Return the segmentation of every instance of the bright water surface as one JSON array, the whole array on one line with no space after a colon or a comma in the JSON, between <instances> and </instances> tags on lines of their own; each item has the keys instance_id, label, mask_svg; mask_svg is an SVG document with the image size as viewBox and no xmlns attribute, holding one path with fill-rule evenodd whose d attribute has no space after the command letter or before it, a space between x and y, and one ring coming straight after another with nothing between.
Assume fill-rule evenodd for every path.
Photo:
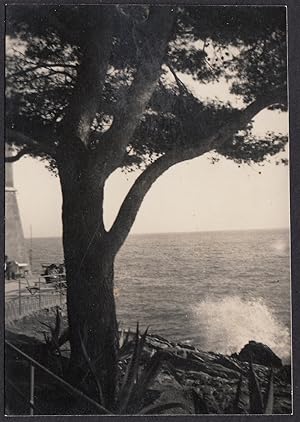
<instances>
[{"instance_id":1,"label":"bright water surface","mask_svg":"<svg viewBox=\"0 0 300 422\"><path fill-rule=\"evenodd\" d=\"M290 356L290 281L289 258L289 234L287 230L259 230L255 231L234 231L168 234L130 235L117 257L115 268L115 283L118 291L117 302L118 319L123 327L134 327L138 320L143 328L150 325L150 330L173 340L180 340L198 345L203 349L227 353L238 351L251 339L266 343L281 357L288 360ZM33 242L33 268L39 273L43 262L63 262L63 256L60 238L35 238Z\"/></svg>"}]
</instances>

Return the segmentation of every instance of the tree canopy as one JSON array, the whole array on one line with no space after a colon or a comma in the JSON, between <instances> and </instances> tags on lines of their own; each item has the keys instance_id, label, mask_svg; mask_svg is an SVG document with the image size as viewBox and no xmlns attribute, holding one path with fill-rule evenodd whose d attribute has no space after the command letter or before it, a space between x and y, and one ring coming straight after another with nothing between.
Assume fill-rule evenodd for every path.
<instances>
[{"instance_id":1,"label":"tree canopy","mask_svg":"<svg viewBox=\"0 0 300 422\"><path fill-rule=\"evenodd\" d=\"M151 53L159 50L159 41L152 28L165 24L163 13L154 14L149 6L35 6L8 6L7 11L7 32L11 48L7 57L7 117L8 139L20 147L26 147L24 152L50 160L51 166L55 168L56 150L60 140L57 134L61 125L67 121L68 107L73 98L77 95L78 79L85 78L88 83L86 90L97 91L97 84L101 87L85 144L91 152L106 139L108 133L113 131L118 121L126 121L130 100L134 95L134 83L143 67L143 80L147 78L147 67L151 70ZM285 109L287 72L286 61L286 30L285 7L238 7L184 6L173 8L167 20L174 21L168 35L167 47L161 58L162 71L157 85L146 106L135 125L132 135L126 144L126 152L117 166L142 165L169 151L194 148L226 123L241 114L240 110L216 101L207 102L195 97L181 81L180 73L190 75L202 85L225 77L231 87L231 92L242 97L246 105L257 99L276 97L274 108ZM263 139L258 139L251 134L251 128L247 123L243 129L220 145L211 148L219 153L238 162L261 161L283 149L287 137L270 134ZM99 69L99 80L92 79L80 64L87 48L97 55L96 40L91 41L91 33L101 30L101 25L111 27L102 40L97 42L109 44L106 72L102 75ZM155 7L162 11L167 7Z\"/></svg>"}]
</instances>

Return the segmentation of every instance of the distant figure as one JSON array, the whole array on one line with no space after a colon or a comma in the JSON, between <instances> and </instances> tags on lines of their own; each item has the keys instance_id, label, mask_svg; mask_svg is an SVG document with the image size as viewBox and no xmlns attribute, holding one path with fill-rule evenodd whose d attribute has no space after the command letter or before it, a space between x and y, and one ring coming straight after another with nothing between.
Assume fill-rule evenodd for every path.
<instances>
[{"instance_id":1,"label":"distant figure","mask_svg":"<svg viewBox=\"0 0 300 422\"><path fill-rule=\"evenodd\" d=\"M44 274L46 283L52 283L57 281L58 279L58 275L59 271L57 265L55 264L50 264L48 267L47 265Z\"/></svg>"},{"instance_id":2,"label":"distant figure","mask_svg":"<svg viewBox=\"0 0 300 422\"><path fill-rule=\"evenodd\" d=\"M15 280L18 274L19 267L16 261L8 261L7 263L6 270L7 278L8 280L12 279Z\"/></svg>"}]
</instances>

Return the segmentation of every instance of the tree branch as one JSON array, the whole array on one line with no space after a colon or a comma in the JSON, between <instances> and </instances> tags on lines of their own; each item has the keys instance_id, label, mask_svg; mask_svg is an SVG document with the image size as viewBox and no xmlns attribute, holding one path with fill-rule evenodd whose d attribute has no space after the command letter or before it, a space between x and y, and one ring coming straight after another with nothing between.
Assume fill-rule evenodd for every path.
<instances>
[{"instance_id":1,"label":"tree branch","mask_svg":"<svg viewBox=\"0 0 300 422\"><path fill-rule=\"evenodd\" d=\"M112 249L113 253L117 253L128 235L131 228L134 222L139 209L145 196L155 181L167 170L175 164L200 156L209 151L209 150L206 144L201 142L200 146L193 148L186 148L185 150L169 152L159 158L153 163L149 165L137 179L129 191L122 204L116 219L107 235L107 239L108 243Z\"/></svg>"},{"instance_id":2,"label":"tree branch","mask_svg":"<svg viewBox=\"0 0 300 422\"><path fill-rule=\"evenodd\" d=\"M114 223L107 235L107 240L114 254L116 254L125 240L133 224L138 211L146 194L152 185L159 176L178 161L173 154L169 156L165 155L158 159L145 170L143 172L137 179L129 191L121 206L121 207Z\"/></svg>"},{"instance_id":3,"label":"tree branch","mask_svg":"<svg viewBox=\"0 0 300 422\"><path fill-rule=\"evenodd\" d=\"M78 68L77 78L77 82L68 108L65 117L62 122L62 127L65 134L67 144L76 138L87 148L89 138L91 125L96 114L103 87L108 66L112 43L112 17L110 12L106 10L106 6L102 6L99 10L99 16L94 26L88 31L82 47L82 57L81 62Z\"/></svg>"},{"instance_id":4,"label":"tree branch","mask_svg":"<svg viewBox=\"0 0 300 422\"><path fill-rule=\"evenodd\" d=\"M174 78L178 88L179 92L182 96L187 95L192 96L192 94L188 89L186 86L181 80L176 73L174 69L170 63L167 63L167 65L169 68Z\"/></svg>"},{"instance_id":5,"label":"tree branch","mask_svg":"<svg viewBox=\"0 0 300 422\"><path fill-rule=\"evenodd\" d=\"M15 155L13 156L7 156L5 157L5 161L6 163L10 163L18 161L19 159L25 155L30 154L32 150L28 147L24 147L22 150L18 151L19 152Z\"/></svg>"},{"instance_id":6,"label":"tree branch","mask_svg":"<svg viewBox=\"0 0 300 422\"><path fill-rule=\"evenodd\" d=\"M49 145L44 145L46 144L36 141L34 138L24 134L23 132L13 129L6 129L6 138L10 143L14 143L18 145L25 145L21 151L27 151L22 154L19 158L23 155L31 153L42 154L46 154L51 156L55 159L56 152L55 148ZM43 134L38 135L42 138Z\"/></svg>"},{"instance_id":7,"label":"tree branch","mask_svg":"<svg viewBox=\"0 0 300 422\"><path fill-rule=\"evenodd\" d=\"M161 74L161 68L166 52L171 31L173 25L174 17L169 7L152 6L150 12L149 16L146 21L140 24L135 24L134 28L137 50L137 60L139 65L136 71L134 79L122 104L122 110L115 117L111 128L104 134L101 149L105 146L106 153L106 160L109 164L109 171L111 172L120 165L126 152L126 147L130 141L141 117L154 91Z\"/></svg>"},{"instance_id":8,"label":"tree branch","mask_svg":"<svg viewBox=\"0 0 300 422\"><path fill-rule=\"evenodd\" d=\"M237 132L245 127L250 120L263 109L275 103L281 103L285 101L284 92L271 96L262 98L256 100L248 106L237 116L231 121L224 125L212 135L204 139L200 139L198 146L185 148L184 150L174 151L167 153L158 159L145 170L137 179L129 191L122 204L116 219L107 235L107 240L114 253L116 254L125 240L134 222L139 209L145 196L157 178L163 174L168 169L177 163L198 157L209 151L213 150L218 146L223 144Z\"/></svg>"},{"instance_id":9,"label":"tree branch","mask_svg":"<svg viewBox=\"0 0 300 422\"><path fill-rule=\"evenodd\" d=\"M225 142L234 135L237 131L244 129L251 120L260 112L264 109L272 105L277 104L287 104L287 93L285 89L282 89L265 96L258 98L251 103L244 109L240 111L239 115L234 118L225 125L212 136L210 142L211 149L214 149Z\"/></svg>"},{"instance_id":10,"label":"tree branch","mask_svg":"<svg viewBox=\"0 0 300 422\"><path fill-rule=\"evenodd\" d=\"M66 74L68 76L73 79L74 77L75 76L70 73L62 70L56 70L56 72L53 68L57 67L58 68L65 68L67 67L76 69L78 67L75 65L70 65L54 63L48 63L50 64L44 63L40 63L38 64L33 66L29 68L21 70L6 76L6 80L8 80L34 71L40 69L44 68L50 70L50 68L53 72Z\"/></svg>"}]
</instances>

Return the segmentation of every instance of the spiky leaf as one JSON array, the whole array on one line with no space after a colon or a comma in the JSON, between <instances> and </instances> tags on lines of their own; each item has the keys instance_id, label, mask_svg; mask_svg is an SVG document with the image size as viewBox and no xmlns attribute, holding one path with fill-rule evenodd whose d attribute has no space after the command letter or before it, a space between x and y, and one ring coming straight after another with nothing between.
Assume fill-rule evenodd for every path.
<instances>
[{"instance_id":1,"label":"spiky leaf","mask_svg":"<svg viewBox=\"0 0 300 422\"><path fill-rule=\"evenodd\" d=\"M254 371L252 362L251 360L248 375L249 394L250 406L250 414L260 414L264 413L264 410L262 394L256 375Z\"/></svg>"},{"instance_id":2,"label":"spiky leaf","mask_svg":"<svg viewBox=\"0 0 300 422\"><path fill-rule=\"evenodd\" d=\"M268 385L266 393L266 398L265 403L264 414L273 414L274 398L274 377L272 368L271 367Z\"/></svg>"},{"instance_id":3,"label":"spiky leaf","mask_svg":"<svg viewBox=\"0 0 300 422\"><path fill-rule=\"evenodd\" d=\"M239 405L241 394L241 390L243 379L243 377L241 373L237 387L236 393L232 406L232 413L236 414L240 413Z\"/></svg>"},{"instance_id":4,"label":"spiky leaf","mask_svg":"<svg viewBox=\"0 0 300 422\"><path fill-rule=\"evenodd\" d=\"M94 364L91 360L86 349L81 333L79 331L79 335L82 352L86 362L95 382L98 394L99 399L98 399L100 404L103 405L105 403L100 380L97 373L96 368Z\"/></svg>"}]
</instances>

